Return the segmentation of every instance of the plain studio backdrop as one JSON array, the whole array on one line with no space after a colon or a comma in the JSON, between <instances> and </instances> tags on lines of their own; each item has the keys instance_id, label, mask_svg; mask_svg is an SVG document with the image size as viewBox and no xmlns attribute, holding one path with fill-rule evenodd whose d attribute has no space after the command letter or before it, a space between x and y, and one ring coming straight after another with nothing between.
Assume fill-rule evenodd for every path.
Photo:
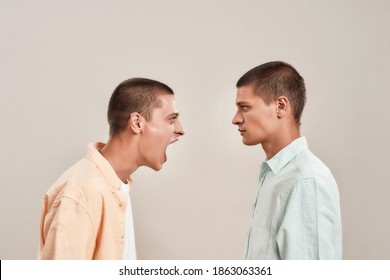
<instances>
[{"instance_id":1,"label":"plain studio backdrop","mask_svg":"<svg viewBox=\"0 0 390 280\"><path fill-rule=\"evenodd\" d=\"M178 1L30 1L0 0L0 116L1 224L0 259L35 259L38 247L39 220L43 195L57 178L68 168L85 155L88 142L108 140L106 113L109 97L119 82L131 77L147 77L164 82L173 88L186 135L167 149L168 161L159 173L142 167L133 174L134 187L132 197L138 258L143 259L242 259L260 165L264 158L261 146L249 147L243 145L237 129L231 123L235 110L235 83L246 71L260 64L274 60L283 60L294 65L306 81L308 100L302 119L302 133L307 137L310 149L330 167L339 185L343 227L343 259L390 259L390 250L389 125L390 83L390 1L242 1Z\"/></svg>"}]
</instances>

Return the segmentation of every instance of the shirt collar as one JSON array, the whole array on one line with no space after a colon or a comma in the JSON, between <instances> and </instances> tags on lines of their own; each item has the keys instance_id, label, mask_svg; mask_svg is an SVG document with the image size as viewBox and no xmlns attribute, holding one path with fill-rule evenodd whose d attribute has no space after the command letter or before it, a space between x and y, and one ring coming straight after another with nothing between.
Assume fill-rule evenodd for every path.
<instances>
[{"instance_id":1,"label":"shirt collar","mask_svg":"<svg viewBox=\"0 0 390 280\"><path fill-rule=\"evenodd\" d=\"M87 159L88 159L94 163L95 163L98 168L102 173L106 180L108 185L110 186L113 191L119 190L122 182L108 161L104 158L100 152L100 151L104 146L106 144L99 142L95 143L91 143L88 145L87 152ZM127 180L127 183L129 184L130 190L132 181L130 176Z\"/></svg>"},{"instance_id":2,"label":"shirt collar","mask_svg":"<svg viewBox=\"0 0 390 280\"><path fill-rule=\"evenodd\" d=\"M294 158L300 153L308 149L308 147L307 142L305 137L300 137L293 141L288 145L281 150L273 157L269 160L265 161L274 174L278 174L283 167L285 166Z\"/></svg>"}]
</instances>

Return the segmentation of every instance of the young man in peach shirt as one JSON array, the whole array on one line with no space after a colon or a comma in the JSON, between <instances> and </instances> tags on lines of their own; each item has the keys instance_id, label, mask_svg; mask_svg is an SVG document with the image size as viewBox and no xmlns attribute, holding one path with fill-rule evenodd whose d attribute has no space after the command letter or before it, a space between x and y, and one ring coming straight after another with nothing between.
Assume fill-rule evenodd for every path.
<instances>
[{"instance_id":1,"label":"young man in peach shirt","mask_svg":"<svg viewBox=\"0 0 390 280\"><path fill-rule=\"evenodd\" d=\"M157 171L161 169L166 159L166 149L168 145L178 140L184 133L175 104L173 90L166 85L157 81L140 78L125 80L115 89L111 97L108 108L108 120L110 128L110 135L107 144L101 143L88 144L87 156L75 164L60 177L49 190L44 197L40 228L40 245L38 259L136 259L135 242L129 192L131 181L130 176L139 166L147 166Z\"/></svg>"}]
</instances>

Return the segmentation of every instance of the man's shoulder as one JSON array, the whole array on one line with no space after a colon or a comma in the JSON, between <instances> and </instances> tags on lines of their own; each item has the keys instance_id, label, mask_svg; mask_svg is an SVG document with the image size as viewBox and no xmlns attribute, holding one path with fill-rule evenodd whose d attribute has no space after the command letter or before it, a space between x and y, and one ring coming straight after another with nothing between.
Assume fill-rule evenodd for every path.
<instances>
[{"instance_id":1,"label":"man's shoulder","mask_svg":"<svg viewBox=\"0 0 390 280\"><path fill-rule=\"evenodd\" d=\"M330 170L325 163L321 160L309 150L305 151L296 157L293 165L295 170L299 176L300 180L308 180L310 179L318 183L323 182L330 182L335 183L334 178Z\"/></svg>"},{"instance_id":2,"label":"man's shoulder","mask_svg":"<svg viewBox=\"0 0 390 280\"><path fill-rule=\"evenodd\" d=\"M298 190L298 189L304 193L311 190L316 189L317 194L323 197L328 197L333 200L333 198L338 197L338 186L330 170L321 160L308 150L306 150L298 155L292 160L289 163L278 176L279 183L281 182L279 190L284 193L289 193L293 190Z\"/></svg>"},{"instance_id":3,"label":"man's shoulder","mask_svg":"<svg viewBox=\"0 0 390 280\"><path fill-rule=\"evenodd\" d=\"M293 158L289 162L281 171L280 174L281 177L295 178L297 180L302 180L312 178L319 176L332 176L331 172L327 166L317 157L309 150L305 150L298 154Z\"/></svg>"},{"instance_id":4,"label":"man's shoulder","mask_svg":"<svg viewBox=\"0 0 390 280\"><path fill-rule=\"evenodd\" d=\"M82 158L62 174L54 184L50 188L46 194L47 198L54 198L65 197L80 201L84 200L85 197L96 196L101 196L105 192L107 187L105 178L104 177L97 166L92 162L86 158Z\"/></svg>"}]
</instances>

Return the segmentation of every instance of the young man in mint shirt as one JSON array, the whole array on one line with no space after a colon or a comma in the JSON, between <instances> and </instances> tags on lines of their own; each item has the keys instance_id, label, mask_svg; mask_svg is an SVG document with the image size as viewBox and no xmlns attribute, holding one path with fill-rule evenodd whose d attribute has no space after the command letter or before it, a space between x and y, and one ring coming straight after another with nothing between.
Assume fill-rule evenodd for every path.
<instances>
[{"instance_id":1,"label":"young man in mint shirt","mask_svg":"<svg viewBox=\"0 0 390 280\"><path fill-rule=\"evenodd\" d=\"M237 111L233 119L233 124L238 126L244 145L261 145L266 155L266 160L262 163L259 180L257 194L253 207L251 222L246 245L245 259L342 259L342 239L339 194L337 185L330 171L309 149L305 138L300 133L300 119L306 100L306 93L304 80L292 66L283 62L277 61L263 64L250 70L237 81L237 95L236 99Z\"/></svg>"}]
</instances>

